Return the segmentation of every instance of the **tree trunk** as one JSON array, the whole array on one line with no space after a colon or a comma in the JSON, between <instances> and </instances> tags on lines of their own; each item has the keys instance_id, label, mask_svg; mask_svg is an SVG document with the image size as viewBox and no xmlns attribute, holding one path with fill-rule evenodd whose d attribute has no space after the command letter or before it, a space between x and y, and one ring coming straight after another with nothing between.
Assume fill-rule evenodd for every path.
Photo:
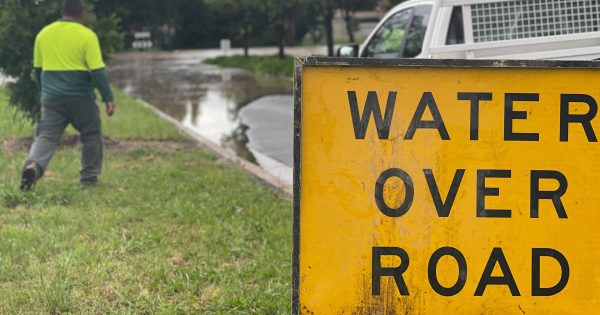
<instances>
[{"instance_id":1,"label":"tree trunk","mask_svg":"<svg viewBox=\"0 0 600 315\"><path fill-rule=\"evenodd\" d=\"M284 52L285 46L285 38L286 36L285 27L284 23L280 23L277 28L278 28L278 55L280 59L284 59L285 57L285 50Z\"/></svg>"},{"instance_id":2,"label":"tree trunk","mask_svg":"<svg viewBox=\"0 0 600 315\"><path fill-rule=\"evenodd\" d=\"M293 23L288 23L285 31L286 35L286 43L291 46L294 46L296 42L296 28L295 23L291 22Z\"/></svg>"},{"instance_id":3,"label":"tree trunk","mask_svg":"<svg viewBox=\"0 0 600 315\"><path fill-rule=\"evenodd\" d=\"M249 29L250 28L246 27L243 32L244 32L243 37L243 43L244 57L248 57L249 55Z\"/></svg>"},{"instance_id":4,"label":"tree trunk","mask_svg":"<svg viewBox=\"0 0 600 315\"><path fill-rule=\"evenodd\" d=\"M326 36L327 46L328 56L334 56L334 47L333 28L332 21L334 16L332 12L328 12L323 16L324 20L324 24Z\"/></svg>"},{"instance_id":5,"label":"tree trunk","mask_svg":"<svg viewBox=\"0 0 600 315\"><path fill-rule=\"evenodd\" d=\"M349 40L353 44L355 40L352 28L352 17L349 10L346 9L345 11L345 15L344 20L345 20L346 28Z\"/></svg>"}]
</instances>

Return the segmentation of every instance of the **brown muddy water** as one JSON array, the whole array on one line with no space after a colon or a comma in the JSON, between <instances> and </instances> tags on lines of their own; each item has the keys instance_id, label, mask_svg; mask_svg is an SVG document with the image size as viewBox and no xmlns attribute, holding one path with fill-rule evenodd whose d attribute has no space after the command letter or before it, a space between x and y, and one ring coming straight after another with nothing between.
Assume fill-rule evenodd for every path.
<instances>
[{"instance_id":1,"label":"brown muddy water","mask_svg":"<svg viewBox=\"0 0 600 315\"><path fill-rule=\"evenodd\" d=\"M230 149L240 157L257 164L266 169L275 169L279 176L291 182L292 151L293 113L292 82L291 78L274 77L258 77L244 70L224 68L203 64L202 60L222 54L219 50L198 50L194 51L134 53L120 54L113 56L109 64L109 74L112 83L132 97L141 99L182 123L207 139ZM308 55L321 53L322 47L309 47L291 52L296 55ZM257 54L270 54L275 52L268 49L261 49L250 53Z\"/></svg>"}]
</instances>

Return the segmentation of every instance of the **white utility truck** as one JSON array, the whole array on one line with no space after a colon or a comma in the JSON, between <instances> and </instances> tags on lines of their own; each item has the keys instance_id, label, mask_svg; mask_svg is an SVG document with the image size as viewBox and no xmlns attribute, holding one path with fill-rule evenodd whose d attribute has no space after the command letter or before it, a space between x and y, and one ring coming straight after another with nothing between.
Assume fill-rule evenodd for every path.
<instances>
[{"instance_id":1,"label":"white utility truck","mask_svg":"<svg viewBox=\"0 0 600 315\"><path fill-rule=\"evenodd\" d=\"M384 17L362 45L355 44L339 47L338 56L345 57L402 58L471 59L539 59L592 60L600 58L600 0L577 1L573 0L525 0L521 1L451 0L411 0L396 6Z\"/></svg>"}]
</instances>

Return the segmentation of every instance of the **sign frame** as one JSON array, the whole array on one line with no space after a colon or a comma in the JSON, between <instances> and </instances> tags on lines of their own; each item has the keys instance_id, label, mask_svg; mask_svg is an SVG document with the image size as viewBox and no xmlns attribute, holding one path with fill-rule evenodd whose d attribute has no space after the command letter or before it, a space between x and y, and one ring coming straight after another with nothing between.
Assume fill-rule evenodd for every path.
<instances>
[{"instance_id":1,"label":"sign frame","mask_svg":"<svg viewBox=\"0 0 600 315\"><path fill-rule=\"evenodd\" d=\"M600 61L566 60L479 60L457 59L389 59L355 58L321 57L316 56L312 57L295 57L294 72L294 124L293 155L294 159L293 180L293 237L291 297L292 307L292 314L300 314L300 261L301 257L300 246L301 237L300 233L301 223L300 218L302 209L300 208L302 193L301 181L302 141L302 111L303 71L305 67L335 66L347 68L356 67L411 67L416 68L423 67L486 68L507 68L550 69L554 68L567 69L600 69Z\"/></svg>"}]
</instances>

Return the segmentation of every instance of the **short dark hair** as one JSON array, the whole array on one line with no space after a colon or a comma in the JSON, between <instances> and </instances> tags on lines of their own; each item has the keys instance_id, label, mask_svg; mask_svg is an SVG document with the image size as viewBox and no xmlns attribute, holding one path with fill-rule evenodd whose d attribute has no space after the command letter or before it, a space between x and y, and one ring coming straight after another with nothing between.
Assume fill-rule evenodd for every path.
<instances>
[{"instance_id":1,"label":"short dark hair","mask_svg":"<svg viewBox=\"0 0 600 315\"><path fill-rule=\"evenodd\" d=\"M63 0L62 13L64 15L75 17L79 17L83 16L85 8L83 3L82 0Z\"/></svg>"}]
</instances>

